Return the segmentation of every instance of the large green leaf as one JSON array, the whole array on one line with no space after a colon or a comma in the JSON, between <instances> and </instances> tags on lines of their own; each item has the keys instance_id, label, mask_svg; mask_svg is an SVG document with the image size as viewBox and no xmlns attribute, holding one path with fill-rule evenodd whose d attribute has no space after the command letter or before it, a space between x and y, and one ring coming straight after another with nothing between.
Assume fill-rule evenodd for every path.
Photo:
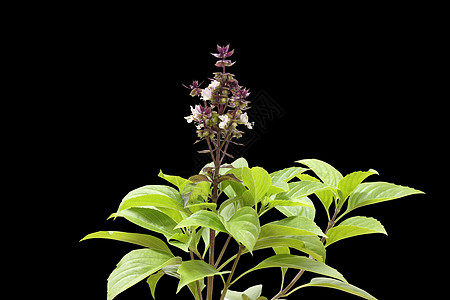
<instances>
[{"instance_id":1,"label":"large green leaf","mask_svg":"<svg viewBox=\"0 0 450 300\"><path fill-rule=\"evenodd\" d=\"M291 200L295 201L296 199L300 199L311 194L326 190L331 190L336 189L324 183L305 180L301 180L303 181L289 183L289 191L277 194L275 199L286 200Z\"/></svg>"},{"instance_id":2,"label":"large green leaf","mask_svg":"<svg viewBox=\"0 0 450 300\"><path fill-rule=\"evenodd\" d=\"M205 181L198 181L200 182L186 184L181 193L184 203L184 207L190 206L192 210L192 204L202 204L207 203L208 196L210 191L210 183ZM198 206L197 208L197 212L199 210ZM196 211L195 209L194 212Z\"/></svg>"},{"instance_id":3,"label":"large green leaf","mask_svg":"<svg viewBox=\"0 0 450 300\"><path fill-rule=\"evenodd\" d=\"M252 252L261 230L258 216L256 212L253 208L249 207L243 207L237 211L229 220L224 222L225 227L231 236L237 241L242 244L251 252Z\"/></svg>"},{"instance_id":4,"label":"large green leaf","mask_svg":"<svg viewBox=\"0 0 450 300\"><path fill-rule=\"evenodd\" d=\"M422 194L423 192L415 189L394 184L385 182L370 182L368 183L363 183L359 185L354 189L349 198L346 212L348 212L359 207L395 199L414 194Z\"/></svg>"},{"instance_id":5,"label":"large green leaf","mask_svg":"<svg viewBox=\"0 0 450 300\"><path fill-rule=\"evenodd\" d=\"M358 216L347 219L339 224L339 225L328 230L327 235L326 246L343 239L355 236L374 233L382 233L387 235L384 227L380 222L373 218L364 217L360 216Z\"/></svg>"},{"instance_id":6,"label":"large green leaf","mask_svg":"<svg viewBox=\"0 0 450 300\"><path fill-rule=\"evenodd\" d=\"M329 190L334 188L326 184L319 182L304 180L305 181L295 182L289 183L289 191L285 192L278 193L275 197L275 199L269 201L269 208L277 206L305 206L314 209L314 207L309 200L310 199L305 198L306 196L323 191Z\"/></svg>"},{"instance_id":7,"label":"large green leaf","mask_svg":"<svg viewBox=\"0 0 450 300\"><path fill-rule=\"evenodd\" d=\"M217 231L228 233L224 226L218 214L210 211L202 210L193 214L179 223L175 228L178 228L192 226L198 226L207 227Z\"/></svg>"},{"instance_id":8,"label":"large green leaf","mask_svg":"<svg viewBox=\"0 0 450 300\"><path fill-rule=\"evenodd\" d=\"M295 162L303 164L309 167L323 182L337 188L339 182L343 177L341 173L329 164L320 160L316 159L304 159Z\"/></svg>"},{"instance_id":9,"label":"large green leaf","mask_svg":"<svg viewBox=\"0 0 450 300\"><path fill-rule=\"evenodd\" d=\"M262 291L262 285L257 285L247 289L243 292L238 292L230 290L228 290L226 294L225 299L230 300L243 300L246 295L247 299L253 300L257 300L261 295Z\"/></svg>"},{"instance_id":10,"label":"large green leaf","mask_svg":"<svg viewBox=\"0 0 450 300\"><path fill-rule=\"evenodd\" d=\"M176 186L180 192L182 191L186 184L192 183L191 182L191 181L186 179L179 176L166 175L160 170L159 174L157 175L161 178L162 178Z\"/></svg>"},{"instance_id":11,"label":"large green leaf","mask_svg":"<svg viewBox=\"0 0 450 300\"><path fill-rule=\"evenodd\" d=\"M323 262L325 258L325 248L323 244L317 236L273 236L275 237L263 238L258 240L255 245L254 251L267 248L287 247L301 251L310 255L315 259Z\"/></svg>"},{"instance_id":12,"label":"large green leaf","mask_svg":"<svg viewBox=\"0 0 450 300\"><path fill-rule=\"evenodd\" d=\"M306 217L298 216L290 217L277 221L265 224L261 228L260 238L263 238L275 236L300 236L315 235L326 236L317 225L310 219Z\"/></svg>"},{"instance_id":13,"label":"large green leaf","mask_svg":"<svg viewBox=\"0 0 450 300\"><path fill-rule=\"evenodd\" d=\"M245 167L242 170L242 178L245 185L248 189L249 193L255 204L267 193L272 184L271 178L267 171L260 167L255 167L251 168Z\"/></svg>"},{"instance_id":14,"label":"large green leaf","mask_svg":"<svg viewBox=\"0 0 450 300\"><path fill-rule=\"evenodd\" d=\"M312 279L310 283L300 286L292 290L286 295L289 295L301 288L310 286L315 287L325 287L340 290L360 297L365 299L372 300L377 300L377 299L365 291L355 286L348 283L337 280L330 278L322 277L318 277Z\"/></svg>"},{"instance_id":15,"label":"large green leaf","mask_svg":"<svg viewBox=\"0 0 450 300\"><path fill-rule=\"evenodd\" d=\"M315 192L315 194L319 199L325 207L328 218L330 219L329 214L329 208L333 202L334 196L334 189L332 190L322 190ZM308 174L302 174L304 173L296 175L298 178L303 181L308 181L319 182L321 181L317 178Z\"/></svg>"},{"instance_id":16,"label":"large green leaf","mask_svg":"<svg viewBox=\"0 0 450 300\"><path fill-rule=\"evenodd\" d=\"M191 260L182 263L178 270L178 274L180 274L180 279L177 290L177 293L186 285L192 282L211 276L229 273L229 271L220 272L212 266L203 261L197 260Z\"/></svg>"},{"instance_id":17,"label":"large green leaf","mask_svg":"<svg viewBox=\"0 0 450 300\"><path fill-rule=\"evenodd\" d=\"M181 258L175 257L171 254L166 252L152 249L140 249L138 250L134 250L125 255L118 264L115 270L110 275L108 279L108 284L107 288L108 292L107 299L110 300L122 292L165 266L179 264L181 263Z\"/></svg>"},{"instance_id":18,"label":"large green leaf","mask_svg":"<svg viewBox=\"0 0 450 300\"><path fill-rule=\"evenodd\" d=\"M147 280L147 282L150 288L153 298L156 299L155 294L156 286L161 277L166 274L179 280L180 276L177 272L180 265L181 265L181 260L180 263L163 267L160 271L156 273L149 276ZM198 291L197 286L195 282L192 282L187 285L189 289L194 297L195 300L199 300ZM204 284L204 280L200 280L200 290L204 290L203 289L206 285Z\"/></svg>"},{"instance_id":19,"label":"large green leaf","mask_svg":"<svg viewBox=\"0 0 450 300\"><path fill-rule=\"evenodd\" d=\"M299 174L308 170L307 168L297 167L289 167L291 168L287 168L271 173L270 176L272 180L272 183L277 182L287 182Z\"/></svg>"},{"instance_id":20,"label":"large green leaf","mask_svg":"<svg viewBox=\"0 0 450 300\"><path fill-rule=\"evenodd\" d=\"M351 173L347 175L339 181L338 186L338 192L340 200L339 203L339 207L342 207L343 204L347 198L360 183L365 180L368 176L376 174L378 175L378 172L372 169L368 171L359 171Z\"/></svg>"},{"instance_id":21,"label":"large green leaf","mask_svg":"<svg viewBox=\"0 0 450 300\"><path fill-rule=\"evenodd\" d=\"M185 210L183 200L180 193L173 188L167 186L161 185L148 185L136 189L128 193L123 199L119 207L118 212L127 209L134 207L158 207L170 209L177 211L185 215L189 213Z\"/></svg>"},{"instance_id":22,"label":"large green leaf","mask_svg":"<svg viewBox=\"0 0 450 300\"><path fill-rule=\"evenodd\" d=\"M286 216L288 217L295 216L301 216L306 217L312 220L316 219L315 218L315 214L316 210L315 210L313 202L307 197L302 197L300 201L309 203L309 206L276 206L277 209Z\"/></svg>"},{"instance_id":23,"label":"large green leaf","mask_svg":"<svg viewBox=\"0 0 450 300\"><path fill-rule=\"evenodd\" d=\"M160 233L164 235L167 239L176 234L180 234L183 232L179 229L173 229L177 224L175 221L165 214L157 210L149 208L135 207L124 210L118 212L111 216L118 217L124 217L129 221L137 225L152 231Z\"/></svg>"},{"instance_id":24,"label":"large green leaf","mask_svg":"<svg viewBox=\"0 0 450 300\"><path fill-rule=\"evenodd\" d=\"M99 232L92 233L86 236L80 241L97 238L106 239L116 240L135 244L153 249L167 252L171 254L171 252L167 245L161 240L157 238L150 235L143 234L131 233L116 231L97 231Z\"/></svg>"},{"instance_id":25,"label":"large green leaf","mask_svg":"<svg viewBox=\"0 0 450 300\"><path fill-rule=\"evenodd\" d=\"M248 163L246 159L242 157L241 157L237 159L233 162L230 164L235 168L237 168L248 167Z\"/></svg>"},{"instance_id":26,"label":"large green leaf","mask_svg":"<svg viewBox=\"0 0 450 300\"><path fill-rule=\"evenodd\" d=\"M245 275L253 271L266 268L277 267L283 267L287 268L300 269L335 278L346 282L346 281L342 274L338 272L338 271L322 262L316 261L312 259L302 256L298 256L289 254L278 254L273 256L266 259L259 264L253 268L245 272L234 281L236 281Z\"/></svg>"}]
</instances>

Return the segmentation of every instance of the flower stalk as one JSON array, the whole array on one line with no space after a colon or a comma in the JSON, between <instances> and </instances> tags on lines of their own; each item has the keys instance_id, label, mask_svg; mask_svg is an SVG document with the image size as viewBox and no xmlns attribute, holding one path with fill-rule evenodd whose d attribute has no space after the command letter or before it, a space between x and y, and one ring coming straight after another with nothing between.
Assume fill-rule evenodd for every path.
<instances>
[{"instance_id":1,"label":"flower stalk","mask_svg":"<svg viewBox=\"0 0 450 300\"><path fill-rule=\"evenodd\" d=\"M233 55L234 51L229 49L229 45L223 47L217 46L218 53L211 54L218 59L214 65L221 68L221 72L214 72L210 83L207 87L202 89L198 81L194 81L189 86L183 85L190 90L190 95L194 97L200 97L202 104L198 104L191 108L191 115L184 117L188 123L194 123L197 130L198 139L195 143L205 140L209 149L198 152L203 153L209 153L213 162L214 168L208 168L206 171L212 183L211 201L218 204L219 196L219 181L220 169L225 157L233 157L227 151L230 143L235 139L241 138L244 132L239 130L239 126L245 125L249 130L253 128L254 123L249 121L248 115L246 111L250 102L246 99L250 94L249 90L240 85L233 74L227 72L226 67L231 67L235 63L228 58ZM210 242L208 256L208 263L214 267L222 257L223 251L215 263L215 231L210 229L209 234ZM212 300L213 293L214 277L210 276L207 280L207 300Z\"/></svg>"}]
</instances>

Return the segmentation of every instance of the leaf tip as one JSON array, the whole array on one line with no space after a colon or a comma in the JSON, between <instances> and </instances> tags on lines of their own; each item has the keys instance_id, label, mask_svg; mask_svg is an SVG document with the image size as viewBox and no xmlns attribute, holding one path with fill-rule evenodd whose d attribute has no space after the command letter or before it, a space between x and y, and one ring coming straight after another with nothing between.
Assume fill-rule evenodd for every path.
<instances>
[{"instance_id":1,"label":"leaf tip","mask_svg":"<svg viewBox=\"0 0 450 300\"><path fill-rule=\"evenodd\" d=\"M117 213L113 213L109 216L108 217L106 220L108 220L112 218L114 219L112 220L115 220L117 216Z\"/></svg>"}]
</instances>

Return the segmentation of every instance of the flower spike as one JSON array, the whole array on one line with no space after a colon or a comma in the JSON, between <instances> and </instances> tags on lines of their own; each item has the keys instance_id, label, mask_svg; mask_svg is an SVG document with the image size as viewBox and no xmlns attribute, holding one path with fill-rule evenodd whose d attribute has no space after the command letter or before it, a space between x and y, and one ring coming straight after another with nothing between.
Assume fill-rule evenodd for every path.
<instances>
[{"instance_id":1,"label":"flower spike","mask_svg":"<svg viewBox=\"0 0 450 300\"><path fill-rule=\"evenodd\" d=\"M197 134L200 139L196 142L206 139L209 145L221 148L225 147L235 139L242 137L244 132L238 129L241 125L249 129L253 128L254 122L249 122L249 117L246 111L250 102L246 99L250 93L248 89L240 86L234 75L226 72L225 68L233 65L235 63L227 58L234 54L234 50L230 50L230 44L223 46L217 46L218 53L210 53L220 59L214 64L222 68L222 72L214 72L214 77L210 79L210 84L205 88L200 88L201 83L195 81L190 85L185 87L191 90L190 96L199 96L203 103L202 105L191 106L191 115L184 117L188 123L194 123L197 130Z\"/></svg>"}]
</instances>

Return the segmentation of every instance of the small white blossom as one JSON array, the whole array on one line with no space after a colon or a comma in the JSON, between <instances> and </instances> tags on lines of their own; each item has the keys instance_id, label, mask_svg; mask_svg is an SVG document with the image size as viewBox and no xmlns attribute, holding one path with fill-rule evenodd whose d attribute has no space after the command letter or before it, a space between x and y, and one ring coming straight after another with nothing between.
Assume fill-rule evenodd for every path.
<instances>
[{"instance_id":1,"label":"small white blossom","mask_svg":"<svg viewBox=\"0 0 450 300\"><path fill-rule=\"evenodd\" d=\"M212 98L212 91L209 87L207 88L202 90L201 95L201 99L204 100L211 100Z\"/></svg>"},{"instance_id":2,"label":"small white blossom","mask_svg":"<svg viewBox=\"0 0 450 300\"><path fill-rule=\"evenodd\" d=\"M215 80L211 82L208 87L209 88L212 90L213 90L219 87L220 86L220 82L216 80Z\"/></svg>"},{"instance_id":3,"label":"small white blossom","mask_svg":"<svg viewBox=\"0 0 450 300\"><path fill-rule=\"evenodd\" d=\"M246 126L248 127L246 128L253 129L254 122L250 122L248 121L248 117L247 113L244 113L240 115L240 122Z\"/></svg>"},{"instance_id":4,"label":"small white blossom","mask_svg":"<svg viewBox=\"0 0 450 300\"><path fill-rule=\"evenodd\" d=\"M192 122L194 119L192 115L186 117L184 117L187 121L188 123L192 123Z\"/></svg>"},{"instance_id":5,"label":"small white blossom","mask_svg":"<svg viewBox=\"0 0 450 300\"><path fill-rule=\"evenodd\" d=\"M230 120L228 116L229 115L223 115L218 117L222 120L221 121L219 124L219 127L223 129L228 126L228 124Z\"/></svg>"},{"instance_id":6,"label":"small white blossom","mask_svg":"<svg viewBox=\"0 0 450 300\"><path fill-rule=\"evenodd\" d=\"M248 117L247 113L242 113L240 116L240 120L243 124L247 124L248 122Z\"/></svg>"}]
</instances>

